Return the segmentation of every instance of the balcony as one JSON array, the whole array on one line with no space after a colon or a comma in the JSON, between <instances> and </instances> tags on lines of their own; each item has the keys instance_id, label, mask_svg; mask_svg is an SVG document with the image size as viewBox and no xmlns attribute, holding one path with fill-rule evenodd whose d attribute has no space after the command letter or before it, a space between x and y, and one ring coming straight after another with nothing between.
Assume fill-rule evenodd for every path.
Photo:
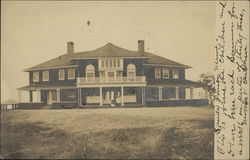
<instances>
[{"instance_id":1,"label":"balcony","mask_svg":"<svg viewBox=\"0 0 250 160\"><path fill-rule=\"evenodd\" d=\"M77 80L77 86L86 85L97 84L95 85L102 84L146 84L146 80L145 76L141 76L129 77L125 76L127 77L78 77Z\"/></svg>"}]
</instances>

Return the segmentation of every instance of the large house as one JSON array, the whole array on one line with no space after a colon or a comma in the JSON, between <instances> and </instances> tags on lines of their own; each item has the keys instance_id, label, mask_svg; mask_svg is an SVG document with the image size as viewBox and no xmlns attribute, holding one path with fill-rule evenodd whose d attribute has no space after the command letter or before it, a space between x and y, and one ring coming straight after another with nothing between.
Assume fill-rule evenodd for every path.
<instances>
[{"instance_id":1,"label":"large house","mask_svg":"<svg viewBox=\"0 0 250 160\"><path fill-rule=\"evenodd\" d=\"M145 51L143 40L138 40L138 51L127 50L110 43L91 51L78 52L74 52L74 42L67 42L67 53L43 63L24 70L29 73L29 85L24 87L19 88L19 91L29 91L29 101L34 104L49 105L54 105L78 107L91 106L129 106L133 105L138 106L171 106L194 105L207 105L207 90L199 92L198 98L194 96L194 89L200 86L197 83L186 79L185 76L185 70L191 67L165 58Z\"/></svg>"}]
</instances>

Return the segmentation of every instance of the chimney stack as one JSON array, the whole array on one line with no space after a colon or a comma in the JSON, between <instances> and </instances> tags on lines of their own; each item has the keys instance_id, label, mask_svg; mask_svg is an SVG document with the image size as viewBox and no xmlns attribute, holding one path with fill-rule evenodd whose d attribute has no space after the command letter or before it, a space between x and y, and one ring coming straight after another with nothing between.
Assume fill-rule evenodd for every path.
<instances>
[{"instance_id":1,"label":"chimney stack","mask_svg":"<svg viewBox=\"0 0 250 160\"><path fill-rule=\"evenodd\" d=\"M138 40L138 53L143 56L145 56L144 42L144 40Z\"/></svg>"},{"instance_id":2,"label":"chimney stack","mask_svg":"<svg viewBox=\"0 0 250 160\"><path fill-rule=\"evenodd\" d=\"M74 43L72 42L67 42L67 53L69 54L73 54L74 52Z\"/></svg>"}]
</instances>

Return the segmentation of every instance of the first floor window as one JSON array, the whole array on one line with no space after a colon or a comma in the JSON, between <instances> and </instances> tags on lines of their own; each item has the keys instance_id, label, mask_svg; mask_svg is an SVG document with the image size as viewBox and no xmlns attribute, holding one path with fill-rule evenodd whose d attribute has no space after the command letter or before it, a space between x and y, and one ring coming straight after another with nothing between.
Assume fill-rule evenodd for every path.
<instances>
[{"instance_id":1,"label":"first floor window","mask_svg":"<svg viewBox=\"0 0 250 160\"><path fill-rule=\"evenodd\" d=\"M75 69L68 69L68 79L70 80L71 79L75 79Z\"/></svg>"},{"instance_id":2,"label":"first floor window","mask_svg":"<svg viewBox=\"0 0 250 160\"><path fill-rule=\"evenodd\" d=\"M146 98L149 100L159 100L159 88L157 87L147 87L146 90Z\"/></svg>"},{"instance_id":3,"label":"first floor window","mask_svg":"<svg viewBox=\"0 0 250 160\"><path fill-rule=\"evenodd\" d=\"M176 88L165 88L165 86L162 90L162 98L165 99L175 99L176 97Z\"/></svg>"},{"instance_id":4,"label":"first floor window","mask_svg":"<svg viewBox=\"0 0 250 160\"><path fill-rule=\"evenodd\" d=\"M178 79L179 77L179 70L177 69L173 69L173 77L174 79Z\"/></svg>"},{"instance_id":5,"label":"first floor window","mask_svg":"<svg viewBox=\"0 0 250 160\"><path fill-rule=\"evenodd\" d=\"M38 82L39 80L39 72L33 72L33 82Z\"/></svg>"},{"instance_id":6,"label":"first floor window","mask_svg":"<svg viewBox=\"0 0 250 160\"><path fill-rule=\"evenodd\" d=\"M155 68L155 78L161 78L161 69L159 68Z\"/></svg>"},{"instance_id":7,"label":"first floor window","mask_svg":"<svg viewBox=\"0 0 250 160\"><path fill-rule=\"evenodd\" d=\"M169 69L167 68L163 68L163 77L164 79L168 79L169 77Z\"/></svg>"},{"instance_id":8,"label":"first floor window","mask_svg":"<svg viewBox=\"0 0 250 160\"><path fill-rule=\"evenodd\" d=\"M59 72L59 80L64 80L65 78L65 73L64 69L60 69Z\"/></svg>"},{"instance_id":9,"label":"first floor window","mask_svg":"<svg viewBox=\"0 0 250 160\"><path fill-rule=\"evenodd\" d=\"M49 71L45 71L41 72L43 73L43 81L48 81L49 79Z\"/></svg>"}]
</instances>

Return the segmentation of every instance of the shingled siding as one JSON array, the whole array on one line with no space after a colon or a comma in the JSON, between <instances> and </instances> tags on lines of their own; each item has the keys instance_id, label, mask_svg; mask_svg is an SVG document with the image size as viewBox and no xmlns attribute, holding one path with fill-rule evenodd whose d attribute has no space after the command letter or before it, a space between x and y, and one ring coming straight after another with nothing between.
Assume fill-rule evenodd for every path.
<instances>
[{"instance_id":1,"label":"shingled siding","mask_svg":"<svg viewBox=\"0 0 250 160\"><path fill-rule=\"evenodd\" d=\"M131 63L135 65L136 69L136 76L141 76L145 75L143 73L143 64L144 60L142 59L124 59L123 62L123 68L124 68L123 72L123 76L127 76L127 66Z\"/></svg>"},{"instance_id":2,"label":"shingled siding","mask_svg":"<svg viewBox=\"0 0 250 160\"><path fill-rule=\"evenodd\" d=\"M99 77L98 61L97 59L86 59L82 60L74 60L74 61L73 63L77 65L79 65L78 73L80 77L85 77L86 75L86 66L90 64L92 64L95 68L95 77Z\"/></svg>"},{"instance_id":3,"label":"shingled siding","mask_svg":"<svg viewBox=\"0 0 250 160\"><path fill-rule=\"evenodd\" d=\"M36 71L30 71L29 75L29 79L30 85L39 84L55 84L60 85L75 84L76 82L76 77L78 76L78 72L76 67L75 70L76 70L75 75L75 79L71 80L68 80L68 68L62 68L65 72L65 79L63 80L59 80L59 73L58 75L59 69L50 69L49 72L49 81L43 81L42 78L42 74L43 70L42 70ZM33 72L39 72L39 82L33 82ZM48 71L46 70L44 70L44 71Z\"/></svg>"},{"instance_id":4,"label":"shingled siding","mask_svg":"<svg viewBox=\"0 0 250 160\"><path fill-rule=\"evenodd\" d=\"M167 67L169 70L169 76L171 76L167 79L164 79L163 76L163 68L167 68L166 67L156 66L146 66L144 70L145 70L146 80L149 82L153 82L151 81L157 82L161 82L174 81L178 79L173 79L173 77L172 73L174 68L168 67ZM179 70L179 79L177 80L185 80L185 69L181 68L175 68ZM161 68L161 78L155 78L155 68Z\"/></svg>"}]
</instances>

